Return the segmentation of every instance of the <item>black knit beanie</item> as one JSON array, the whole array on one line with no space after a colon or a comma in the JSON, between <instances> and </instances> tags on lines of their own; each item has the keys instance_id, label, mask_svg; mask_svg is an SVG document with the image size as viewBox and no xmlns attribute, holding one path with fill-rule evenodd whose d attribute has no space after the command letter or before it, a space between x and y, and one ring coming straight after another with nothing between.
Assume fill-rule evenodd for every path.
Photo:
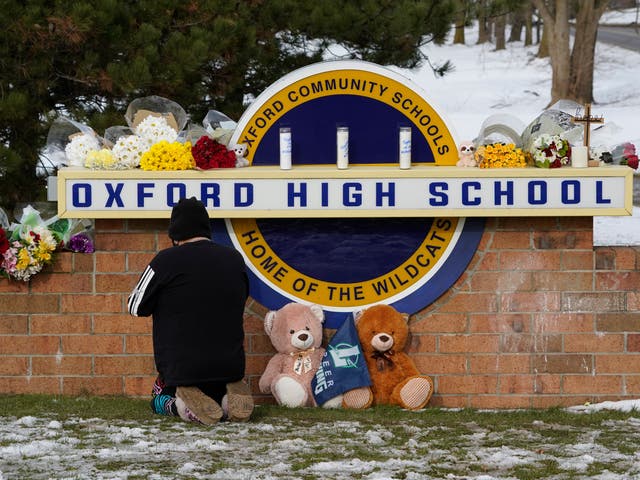
<instances>
[{"instance_id":1,"label":"black knit beanie","mask_svg":"<svg viewBox=\"0 0 640 480\"><path fill-rule=\"evenodd\" d=\"M202 237L211 238L211 228L210 219L204 204L194 197L189 198L183 198L173 207L171 217L168 233L170 238L175 241L179 241L196 237Z\"/></svg>"}]
</instances>

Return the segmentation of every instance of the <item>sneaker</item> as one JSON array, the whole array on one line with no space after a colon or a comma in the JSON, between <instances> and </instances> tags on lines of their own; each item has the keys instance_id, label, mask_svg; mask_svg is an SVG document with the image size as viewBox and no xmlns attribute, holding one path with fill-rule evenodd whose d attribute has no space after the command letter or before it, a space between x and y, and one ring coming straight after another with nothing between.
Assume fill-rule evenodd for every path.
<instances>
[{"instance_id":1,"label":"sneaker","mask_svg":"<svg viewBox=\"0 0 640 480\"><path fill-rule=\"evenodd\" d=\"M182 400L187 410L195 416L199 422L208 425L212 425L218 423L221 418L223 413L222 409L217 402L202 392L199 388L191 386L179 386L176 390L176 397Z\"/></svg>"},{"instance_id":2,"label":"sneaker","mask_svg":"<svg viewBox=\"0 0 640 480\"><path fill-rule=\"evenodd\" d=\"M250 389L248 385L242 381L226 384L227 396L228 417L230 421L243 422L248 421L253 411L254 404Z\"/></svg>"}]
</instances>

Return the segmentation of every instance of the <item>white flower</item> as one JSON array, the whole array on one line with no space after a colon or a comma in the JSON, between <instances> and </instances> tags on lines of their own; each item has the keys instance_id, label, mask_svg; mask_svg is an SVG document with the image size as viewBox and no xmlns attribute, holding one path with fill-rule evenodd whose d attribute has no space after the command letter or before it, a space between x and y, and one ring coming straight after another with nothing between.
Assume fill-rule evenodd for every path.
<instances>
[{"instance_id":1,"label":"white flower","mask_svg":"<svg viewBox=\"0 0 640 480\"><path fill-rule=\"evenodd\" d=\"M127 136L123 136L118 139L112 149L112 153L121 169L130 169L138 167L140 163L140 159L142 155L149 147L148 142L138 135L129 135Z\"/></svg>"},{"instance_id":2,"label":"white flower","mask_svg":"<svg viewBox=\"0 0 640 480\"><path fill-rule=\"evenodd\" d=\"M68 165L70 166L83 167L88 152L92 150L99 150L100 146L98 140L94 135L85 133L74 136L68 144L66 145L65 150Z\"/></svg>"},{"instance_id":3,"label":"white flower","mask_svg":"<svg viewBox=\"0 0 640 480\"><path fill-rule=\"evenodd\" d=\"M154 144L164 140L171 144L176 141L178 136L178 132L170 126L165 118L149 115L139 123L134 132L147 142L147 148Z\"/></svg>"}]
</instances>

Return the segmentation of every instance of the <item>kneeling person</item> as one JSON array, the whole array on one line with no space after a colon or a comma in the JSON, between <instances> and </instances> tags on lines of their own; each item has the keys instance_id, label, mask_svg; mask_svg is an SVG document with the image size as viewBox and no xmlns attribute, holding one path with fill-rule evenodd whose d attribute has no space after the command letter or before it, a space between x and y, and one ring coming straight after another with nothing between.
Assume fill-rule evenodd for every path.
<instances>
[{"instance_id":1,"label":"kneeling person","mask_svg":"<svg viewBox=\"0 0 640 480\"><path fill-rule=\"evenodd\" d=\"M173 208L168 232L174 246L158 252L146 268L128 299L128 312L135 316L152 316L154 357L158 376L153 388L152 408L155 413L179 416L186 420L212 425L225 417L233 421L247 421L253 410L253 402L248 385L243 381L245 365L243 315L248 293L248 279L243 258L235 249L212 242L210 219L203 203L194 197L180 200Z\"/></svg>"}]
</instances>

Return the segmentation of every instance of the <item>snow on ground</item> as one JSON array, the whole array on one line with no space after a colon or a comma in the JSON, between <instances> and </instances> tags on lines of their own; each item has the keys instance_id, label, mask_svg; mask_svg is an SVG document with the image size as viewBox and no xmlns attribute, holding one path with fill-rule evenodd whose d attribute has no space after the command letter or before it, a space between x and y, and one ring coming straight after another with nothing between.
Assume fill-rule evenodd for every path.
<instances>
[{"instance_id":1,"label":"snow on ground","mask_svg":"<svg viewBox=\"0 0 640 480\"><path fill-rule=\"evenodd\" d=\"M587 477L603 480L624 480L640 477L640 457L633 446L640 440L640 417L631 417L625 420L607 420L587 426L553 425L536 419L525 429L518 427L495 431L468 421L449 435L455 441L446 441L448 426L406 423L390 426L363 424L356 421L339 421L327 423L309 423L301 432L296 421L279 418L272 423L267 418L242 424L224 422L213 427L201 427L165 417L155 417L135 425L125 421L108 422L98 418L72 418L62 421L39 417L25 416L20 418L4 417L0 423L0 480L19 479L76 479L107 480L141 478L152 480L181 479L262 480L285 479L305 479L426 480L436 479L469 480L515 479L517 470L529 471L555 463L561 473L551 478L586 478L585 472L597 466L599 475ZM625 439L628 445L607 442L605 430ZM606 408L627 409L638 404L607 402ZM599 410L598 404L581 408L569 408L568 412L591 412ZM573 441L553 442L559 432ZM403 444L395 439L400 436L408 438Z\"/></svg>"}]
</instances>

